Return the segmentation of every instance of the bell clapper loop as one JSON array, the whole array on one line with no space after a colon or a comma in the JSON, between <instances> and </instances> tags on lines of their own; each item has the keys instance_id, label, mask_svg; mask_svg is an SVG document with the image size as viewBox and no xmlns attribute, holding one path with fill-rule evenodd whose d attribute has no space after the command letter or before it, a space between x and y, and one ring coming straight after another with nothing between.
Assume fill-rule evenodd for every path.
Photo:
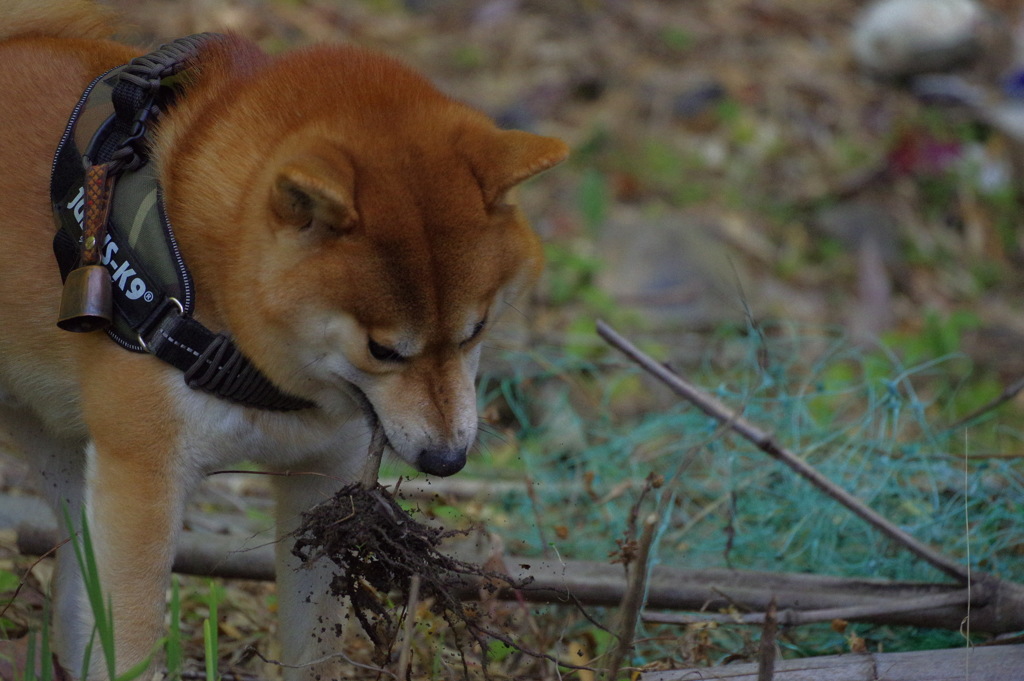
<instances>
[{"instance_id":1,"label":"bell clapper loop","mask_svg":"<svg viewBox=\"0 0 1024 681\"><path fill-rule=\"evenodd\" d=\"M111 278L109 272L100 262L100 249L106 234L114 176L112 163L89 166L85 178L85 214L82 238L80 244L80 265L67 274L63 288L57 324L61 329L74 332L90 332L108 327L113 320L112 305Z\"/></svg>"}]
</instances>

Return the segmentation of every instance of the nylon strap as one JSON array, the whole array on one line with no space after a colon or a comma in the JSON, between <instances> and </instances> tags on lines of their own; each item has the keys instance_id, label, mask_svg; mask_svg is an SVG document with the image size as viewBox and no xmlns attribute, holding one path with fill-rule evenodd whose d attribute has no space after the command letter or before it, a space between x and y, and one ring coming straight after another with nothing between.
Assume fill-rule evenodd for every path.
<instances>
[{"instance_id":1,"label":"nylon strap","mask_svg":"<svg viewBox=\"0 0 1024 681\"><path fill-rule=\"evenodd\" d=\"M190 388L205 391L224 399L270 410L285 411L302 409L314 406L312 402L281 392L241 353L228 336L214 333L193 318L177 314L172 304L153 329L147 333L146 345L151 353L184 372L184 379Z\"/></svg>"}]
</instances>

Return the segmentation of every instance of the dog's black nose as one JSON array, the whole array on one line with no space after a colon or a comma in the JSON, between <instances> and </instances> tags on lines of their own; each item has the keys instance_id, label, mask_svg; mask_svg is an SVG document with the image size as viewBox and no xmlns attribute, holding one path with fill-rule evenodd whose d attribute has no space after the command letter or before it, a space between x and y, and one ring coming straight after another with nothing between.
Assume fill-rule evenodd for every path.
<instances>
[{"instance_id":1,"label":"dog's black nose","mask_svg":"<svg viewBox=\"0 0 1024 681\"><path fill-rule=\"evenodd\" d=\"M442 477L452 475L458 472L465 466L467 458L467 449L433 448L422 450L418 457L418 468L425 473Z\"/></svg>"}]
</instances>

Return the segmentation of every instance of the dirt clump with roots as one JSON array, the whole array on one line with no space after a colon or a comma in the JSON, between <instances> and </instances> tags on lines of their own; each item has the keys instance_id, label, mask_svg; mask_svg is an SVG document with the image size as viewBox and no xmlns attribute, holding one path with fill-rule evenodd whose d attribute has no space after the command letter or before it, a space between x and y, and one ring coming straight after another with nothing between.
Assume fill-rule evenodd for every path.
<instances>
[{"instance_id":1,"label":"dirt clump with roots","mask_svg":"<svg viewBox=\"0 0 1024 681\"><path fill-rule=\"evenodd\" d=\"M378 426L370 450L370 461L362 481L342 487L328 500L305 512L295 537L292 553L306 565L326 559L337 568L330 584L331 595L349 603L351 613L372 642L376 661L382 665L390 658L403 618L415 615L408 607L414 577L418 579L417 597L452 628L465 669L467 646L477 645L486 658L489 640L496 639L519 650L523 649L491 626L473 603L464 603L461 597L470 588L485 589L492 593L523 588L528 583L446 555L440 550L444 540L465 532L443 529L420 522L404 509L376 479L384 438Z\"/></svg>"}]
</instances>

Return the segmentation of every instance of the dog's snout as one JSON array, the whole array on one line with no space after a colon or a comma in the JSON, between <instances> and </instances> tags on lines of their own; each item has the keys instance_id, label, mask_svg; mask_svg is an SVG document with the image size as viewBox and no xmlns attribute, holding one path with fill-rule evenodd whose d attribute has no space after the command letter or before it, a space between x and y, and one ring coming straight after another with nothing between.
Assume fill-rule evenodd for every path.
<instances>
[{"instance_id":1,"label":"dog's snout","mask_svg":"<svg viewBox=\"0 0 1024 681\"><path fill-rule=\"evenodd\" d=\"M450 449L452 448L426 448L420 452L417 462L419 469L425 473L442 477L452 475L458 472L465 466L467 458L467 448Z\"/></svg>"}]
</instances>

